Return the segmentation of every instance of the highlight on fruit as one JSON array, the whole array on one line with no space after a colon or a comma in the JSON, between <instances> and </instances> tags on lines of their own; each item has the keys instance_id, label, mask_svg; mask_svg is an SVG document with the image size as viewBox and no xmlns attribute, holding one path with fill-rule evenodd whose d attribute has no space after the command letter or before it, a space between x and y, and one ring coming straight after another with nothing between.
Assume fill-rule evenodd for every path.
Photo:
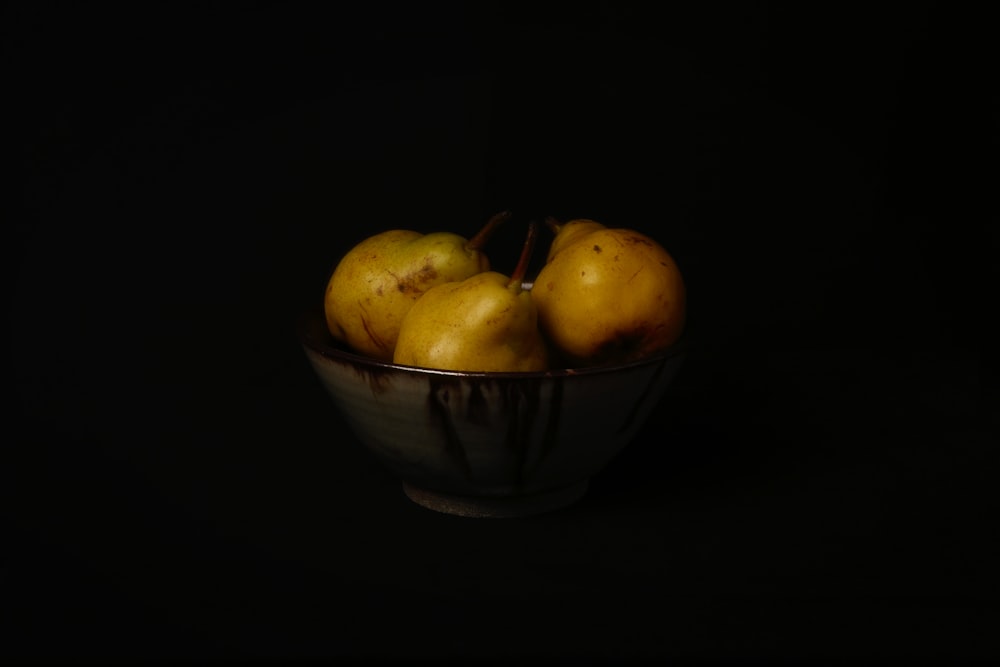
<instances>
[{"instance_id":1,"label":"highlight on fruit","mask_svg":"<svg viewBox=\"0 0 1000 667\"><path fill-rule=\"evenodd\" d=\"M686 324L686 286L677 263L661 242L638 229L606 225L593 219L577 218L562 222L552 217L528 221L516 266L509 276L493 270L485 249L499 226L514 219L509 210L491 216L470 239L446 230L425 234L405 229L389 229L362 240L338 260L327 284L324 299L326 322L332 337L355 353L381 361L433 369L475 372L515 372L581 368L638 361L665 351L680 339ZM533 277L526 274L543 229L550 237L541 267Z\"/></svg>"}]
</instances>

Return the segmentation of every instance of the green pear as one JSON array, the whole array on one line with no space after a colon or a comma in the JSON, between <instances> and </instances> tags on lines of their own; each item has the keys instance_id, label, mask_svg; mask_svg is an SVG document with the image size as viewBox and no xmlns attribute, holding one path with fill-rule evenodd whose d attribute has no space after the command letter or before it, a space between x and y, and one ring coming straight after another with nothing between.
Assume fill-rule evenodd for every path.
<instances>
[{"instance_id":1,"label":"green pear","mask_svg":"<svg viewBox=\"0 0 1000 667\"><path fill-rule=\"evenodd\" d=\"M511 216L505 211L495 215L470 239L451 232L441 231L424 234L413 230L399 229L388 230L364 239L347 252L338 262L327 283L324 301L325 318L331 335L359 354L387 362L392 360L401 324L408 311L427 290L436 285L461 280L490 269L490 262L484 251L484 246L496 228Z\"/></svg>"},{"instance_id":2,"label":"green pear","mask_svg":"<svg viewBox=\"0 0 1000 667\"><path fill-rule=\"evenodd\" d=\"M632 229L612 228L590 222L551 227L557 232L551 244L558 248L540 269L532 285L532 294L537 307L540 327L552 347L553 355L572 367L579 367L629 362L647 357L666 348L678 340L685 326L686 314L686 289L680 270L670 253L652 237Z\"/></svg>"},{"instance_id":3,"label":"green pear","mask_svg":"<svg viewBox=\"0 0 1000 667\"><path fill-rule=\"evenodd\" d=\"M537 313L530 290L524 289L523 282L536 236L537 223L531 221L518 265L509 276L496 271L486 271L460 281L446 283L431 287L412 307L402 323L393 359L394 363L443 370L475 372L507 372L540 371L548 369L548 350L538 326Z\"/></svg>"}]
</instances>

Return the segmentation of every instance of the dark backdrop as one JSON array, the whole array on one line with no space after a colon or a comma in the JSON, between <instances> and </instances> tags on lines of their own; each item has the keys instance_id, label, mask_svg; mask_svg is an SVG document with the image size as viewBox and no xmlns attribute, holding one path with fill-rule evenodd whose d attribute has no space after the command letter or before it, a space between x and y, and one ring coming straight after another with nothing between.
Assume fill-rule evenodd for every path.
<instances>
[{"instance_id":1,"label":"dark backdrop","mask_svg":"<svg viewBox=\"0 0 1000 667\"><path fill-rule=\"evenodd\" d=\"M0 656L44 660L190 658L363 658L399 662L436 658L777 660L999 658L996 515L989 512L997 469L996 392L988 382L996 300L996 93L992 29L971 5L940 3L556 3L418 4L232 3L13 3L3 9L8 122L16 168L5 250L8 375L14 383L0 477L3 500ZM653 233L674 254L688 280L695 345L681 374L646 428L572 509L504 522L462 519L420 509L350 435L307 365L292 328L298 312L318 299L337 257L359 239L390 227L471 232L505 207L522 216L588 217ZM499 268L511 267L522 233L513 226L498 235L491 255Z\"/></svg>"}]
</instances>

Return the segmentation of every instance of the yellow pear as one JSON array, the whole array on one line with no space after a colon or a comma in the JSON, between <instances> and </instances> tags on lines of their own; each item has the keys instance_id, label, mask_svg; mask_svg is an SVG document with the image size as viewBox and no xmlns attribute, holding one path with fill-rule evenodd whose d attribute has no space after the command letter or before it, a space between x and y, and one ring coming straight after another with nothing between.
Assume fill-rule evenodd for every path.
<instances>
[{"instance_id":1,"label":"yellow pear","mask_svg":"<svg viewBox=\"0 0 1000 667\"><path fill-rule=\"evenodd\" d=\"M551 244L559 248L542 267L533 283L532 294L538 310L540 328L565 363L576 367L626 362L643 358L662 350L678 340L684 328L686 313L686 288L678 266L664 247L650 236L631 229L594 226L590 222L551 227L557 233ZM563 233L572 233L570 243L563 243L560 238Z\"/></svg>"},{"instance_id":2,"label":"yellow pear","mask_svg":"<svg viewBox=\"0 0 1000 667\"><path fill-rule=\"evenodd\" d=\"M383 361L391 361L403 318L416 301L430 288L443 283L460 280L490 269L490 262L483 248L495 229L511 215L505 211L493 216L470 240L452 232L442 231L425 234L405 229L388 230L364 239L345 254L337 264L328 281L324 299L325 318L331 335L357 353Z\"/></svg>"},{"instance_id":3,"label":"yellow pear","mask_svg":"<svg viewBox=\"0 0 1000 667\"><path fill-rule=\"evenodd\" d=\"M607 228L602 223L589 219L575 219L562 223L552 217L548 217L545 222L554 235L547 254L546 261L550 261L561 249L569 245L582 236L596 230Z\"/></svg>"},{"instance_id":4,"label":"yellow pear","mask_svg":"<svg viewBox=\"0 0 1000 667\"><path fill-rule=\"evenodd\" d=\"M462 280L438 285L431 288L410 309L402 323L393 359L394 363L443 370L475 372L513 372L546 370L548 366L548 348L538 326L537 313L530 291L523 288L523 281L536 235L536 224L532 221L517 265L510 276L494 271L486 271Z\"/></svg>"}]
</instances>

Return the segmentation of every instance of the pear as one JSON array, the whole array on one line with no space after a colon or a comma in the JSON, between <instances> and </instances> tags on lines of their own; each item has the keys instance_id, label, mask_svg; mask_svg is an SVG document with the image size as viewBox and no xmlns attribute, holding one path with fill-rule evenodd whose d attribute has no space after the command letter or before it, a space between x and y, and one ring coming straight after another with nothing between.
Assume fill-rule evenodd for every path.
<instances>
[{"instance_id":1,"label":"pear","mask_svg":"<svg viewBox=\"0 0 1000 667\"><path fill-rule=\"evenodd\" d=\"M392 360L398 334L403 318L412 306L429 288L442 283L461 280L490 269L490 261L483 248L496 228L511 216L507 210L495 215L470 239L449 231L438 231L425 234L408 229L392 229L368 237L349 250L338 262L327 283L324 300L326 322L332 336L358 354L388 362Z\"/></svg>"},{"instance_id":2,"label":"pear","mask_svg":"<svg viewBox=\"0 0 1000 667\"><path fill-rule=\"evenodd\" d=\"M550 216L546 218L546 224L554 235L547 254L546 261L550 261L560 250L587 233L607 227L601 223L590 219L581 218L562 223Z\"/></svg>"},{"instance_id":3,"label":"pear","mask_svg":"<svg viewBox=\"0 0 1000 667\"><path fill-rule=\"evenodd\" d=\"M537 311L529 289L522 287L537 233L537 223L531 221L519 261L509 276L496 271L486 271L460 281L446 283L432 287L411 308L402 323L393 360L398 364L445 370L476 372L489 371L498 372L542 371L548 369L548 348L538 326Z\"/></svg>"},{"instance_id":4,"label":"pear","mask_svg":"<svg viewBox=\"0 0 1000 667\"><path fill-rule=\"evenodd\" d=\"M634 229L608 227L592 220L561 224L549 219L547 224L555 233L548 258L533 283L532 294L537 307L540 327L561 362L577 367L629 362L647 357L666 348L678 340L684 328L686 316L686 289L679 267L665 248L653 238Z\"/></svg>"}]
</instances>

